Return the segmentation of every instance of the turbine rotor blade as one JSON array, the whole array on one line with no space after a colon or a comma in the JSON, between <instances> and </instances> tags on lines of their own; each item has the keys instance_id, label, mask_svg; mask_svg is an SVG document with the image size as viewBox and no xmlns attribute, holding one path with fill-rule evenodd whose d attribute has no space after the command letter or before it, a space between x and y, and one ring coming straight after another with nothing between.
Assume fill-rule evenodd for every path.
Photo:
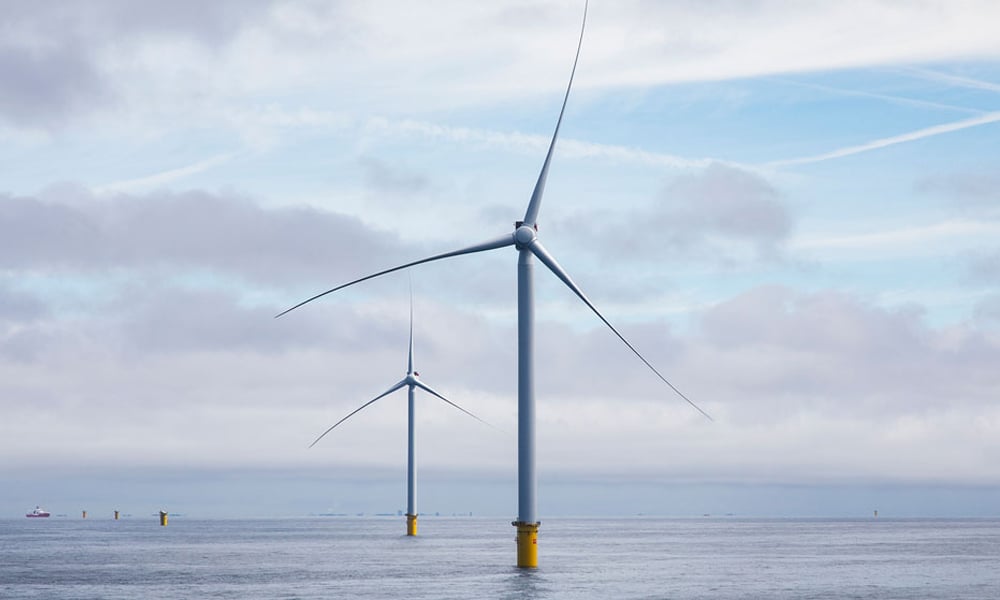
<instances>
[{"instance_id":1,"label":"turbine rotor blade","mask_svg":"<svg viewBox=\"0 0 1000 600\"><path fill-rule=\"evenodd\" d=\"M486 425L495 429L493 425L455 403L449 400L442 395L423 383L418 381L415 385L425 391L433 395L442 400L446 403L461 411L471 417L481 422Z\"/></svg>"},{"instance_id":2,"label":"turbine rotor blade","mask_svg":"<svg viewBox=\"0 0 1000 600\"><path fill-rule=\"evenodd\" d=\"M543 263L593 311L615 334L638 358L678 395L708 419L714 421L711 416L691 400L671 383L608 321L575 283L558 263L544 248L536 238L529 247L533 254Z\"/></svg>"},{"instance_id":3,"label":"turbine rotor blade","mask_svg":"<svg viewBox=\"0 0 1000 600\"><path fill-rule=\"evenodd\" d=\"M440 254L381 271L349 282L323 292L297 304L276 315L276 319L302 306L326 295L358 283L383 275L413 266L446 258L467 254L491 250L515 244L513 232L495 239L479 244L454 251Z\"/></svg>"},{"instance_id":4,"label":"turbine rotor blade","mask_svg":"<svg viewBox=\"0 0 1000 600\"><path fill-rule=\"evenodd\" d=\"M407 373L413 373L413 305L412 282L412 276L410 279L410 311L409 334L408 364L408 369Z\"/></svg>"},{"instance_id":5,"label":"turbine rotor blade","mask_svg":"<svg viewBox=\"0 0 1000 600\"><path fill-rule=\"evenodd\" d=\"M578 46L566 91L555 129L539 176L534 189L523 221L525 225L535 226L551 160L572 85L582 45L586 22L589 1L585 5Z\"/></svg>"},{"instance_id":6,"label":"turbine rotor blade","mask_svg":"<svg viewBox=\"0 0 1000 600\"><path fill-rule=\"evenodd\" d=\"M407 385L405 380L399 382L386 391L372 399L350 413L325 431L314 441L309 446L310 449L317 444L321 439L339 425L347 420L351 417L378 400Z\"/></svg>"}]
</instances>

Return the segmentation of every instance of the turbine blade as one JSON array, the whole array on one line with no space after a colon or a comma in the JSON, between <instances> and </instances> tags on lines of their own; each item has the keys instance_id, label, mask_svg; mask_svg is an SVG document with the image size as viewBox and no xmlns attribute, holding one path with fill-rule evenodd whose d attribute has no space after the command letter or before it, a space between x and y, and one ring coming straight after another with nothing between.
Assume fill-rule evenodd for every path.
<instances>
[{"instance_id":1,"label":"turbine blade","mask_svg":"<svg viewBox=\"0 0 1000 600\"><path fill-rule=\"evenodd\" d=\"M416 385L423 390L435 396L450 405L475 419L490 427L495 427L491 424L446 398L422 382L418 381L417 380Z\"/></svg>"},{"instance_id":2,"label":"turbine blade","mask_svg":"<svg viewBox=\"0 0 1000 600\"><path fill-rule=\"evenodd\" d=\"M412 283L412 276L410 279L410 312L409 335L408 369L407 373L412 375L413 371L413 306Z\"/></svg>"},{"instance_id":3,"label":"turbine blade","mask_svg":"<svg viewBox=\"0 0 1000 600\"><path fill-rule=\"evenodd\" d=\"M509 233L493 240L451 252L443 253L388 269L354 280L323 292L297 304L276 315L276 319L306 304L333 292L370 279L413 266L446 258L467 254L491 250L515 244L513 233Z\"/></svg>"},{"instance_id":4,"label":"turbine blade","mask_svg":"<svg viewBox=\"0 0 1000 600\"><path fill-rule=\"evenodd\" d=\"M325 431L314 441L309 446L310 449L326 435L339 425L347 420L351 417L378 400L403 387L406 385L405 380L399 382L386 391L372 399L350 413Z\"/></svg>"},{"instance_id":5,"label":"turbine blade","mask_svg":"<svg viewBox=\"0 0 1000 600\"><path fill-rule=\"evenodd\" d=\"M543 263L593 311L637 357L677 394L709 420L714 421L710 415L703 410L673 385L644 357L638 351L601 313L572 280L566 272L558 263L544 248L536 238L529 247L533 254Z\"/></svg>"},{"instance_id":6,"label":"turbine blade","mask_svg":"<svg viewBox=\"0 0 1000 600\"><path fill-rule=\"evenodd\" d=\"M589 1L585 5L578 46L566 91L555 129L542 168L531 197L523 222L529 226L535 226L551 160L572 85L582 45L586 22Z\"/></svg>"}]
</instances>

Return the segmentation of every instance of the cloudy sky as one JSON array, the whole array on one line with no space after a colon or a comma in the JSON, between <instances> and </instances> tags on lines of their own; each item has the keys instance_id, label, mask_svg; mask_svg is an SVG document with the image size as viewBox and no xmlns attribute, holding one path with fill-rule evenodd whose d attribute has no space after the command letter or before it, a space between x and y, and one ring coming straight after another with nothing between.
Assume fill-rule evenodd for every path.
<instances>
[{"instance_id":1,"label":"cloudy sky","mask_svg":"<svg viewBox=\"0 0 1000 600\"><path fill-rule=\"evenodd\" d=\"M524 212L557 116L579 32L582 1L274 2L5 1L0 22L0 410L0 511L13 516L39 502L60 513L130 502L137 512L167 501L188 510L278 514L403 508L405 481L405 393L382 399L308 451L316 435L405 374L409 276L397 273L345 290L276 320L272 315L324 289L379 269L507 234ZM886 514L996 514L1000 487L1000 181L1000 6L993 2L596 2L590 8L586 36L538 224L546 246L607 316L660 371L716 419L711 423L674 395L548 272L536 270L539 506L541 515L621 512L866 513L879 502ZM488 428L429 396L418 399L422 509L515 514L515 251L506 249L412 268L416 365L426 382L495 426Z\"/></svg>"}]
</instances>

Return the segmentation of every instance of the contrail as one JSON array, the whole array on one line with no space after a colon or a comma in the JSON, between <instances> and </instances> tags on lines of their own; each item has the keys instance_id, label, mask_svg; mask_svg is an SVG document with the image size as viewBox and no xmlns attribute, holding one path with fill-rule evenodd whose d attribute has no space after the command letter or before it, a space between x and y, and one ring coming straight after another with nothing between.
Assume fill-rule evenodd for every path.
<instances>
[{"instance_id":1,"label":"contrail","mask_svg":"<svg viewBox=\"0 0 1000 600\"><path fill-rule=\"evenodd\" d=\"M368 120L366 130L378 133L383 132L398 135L415 135L446 140L459 143L470 143L528 151L545 150L551 140L548 136L449 126L409 119L395 122L379 117ZM708 158L692 158L662 153L655 153L627 146L603 144L576 140L564 140L565 155L575 158L598 158L614 160L626 163L656 166L679 169L694 169L703 168L714 162L736 165L720 159Z\"/></svg>"},{"instance_id":2,"label":"contrail","mask_svg":"<svg viewBox=\"0 0 1000 600\"><path fill-rule=\"evenodd\" d=\"M202 172L227 162L237 155L235 153L226 153L207 158L192 164L142 177L109 183L95 188L98 193L130 191L158 186Z\"/></svg>"},{"instance_id":3,"label":"contrail","mask_svg":"<svg viewBox=\"0 0 1000 600\"><path fill-rule=\"evenodd\" d=\"M847 147L818 155L773 161L764 164L763 167L780 167L820 162L870 151L890 146L922 139L1000 121L1000 111L993 111L980 116L954 122L934 126L903 134L879 139L859 145Z\"/></svg>"},{"instance_id":4,"label":"contrail","mask_svg":"<svg viewBox=\"0 0 1000 600\"><path fill-rule=\"evenodd\" d=\"M927 80L936 81L952 84L961 87L985 90L987 91L1000 92L1000 84L980 80L921 69L912 68L902 70L905 72L910 73Z\"/></svg>"},{"instance_id":5,"label":"contrail","mask_svg":"<svg viewBox=\"0 0 1000 600\"><path fill-rule=\"evenodd\" d=\"M780 78L772 77L766 79L781 84L848 96L876 99L895 104L940 110L947 110L972 114L981 115L989 112L984 110L935 102L924 100L857 90L847 89Z\"/></svg>"}]
</instances>

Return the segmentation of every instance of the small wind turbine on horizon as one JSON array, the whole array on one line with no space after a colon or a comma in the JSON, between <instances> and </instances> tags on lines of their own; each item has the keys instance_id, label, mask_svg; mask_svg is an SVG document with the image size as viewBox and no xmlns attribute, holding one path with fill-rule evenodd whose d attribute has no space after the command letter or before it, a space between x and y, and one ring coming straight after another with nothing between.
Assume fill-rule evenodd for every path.
<instances>
[{"instance_id":1,"label":"small wind turbine on horizon","mask_svg":"<svg viewBox=\"0 0 1000 600\"><path fill-rule=\"evenodd\" d=\"M325 436L338 426L362 410L384 397L404 387L408 387L408 448L407 487L407 536L417 536L416 479L415 444L415 388L419 388L457 409L487 425L490 424L479 417L446 398L419 379L419 373L414 370L413 357L413 303L411 289L410 302L410 315L408 359L406 376L387 390L348 414L325 431L309 445L309 449L314 446Z\"/></svg>"},{"instance_id":2,"label":"small wind turbine on horizon","mask_svg":"<svg viewBox=\"0 0 1000 600\"><path fill-rule=\"evenodd\" d=\"M461 249L432 256L378 272L343 284L316 295L276 315L278 317L326 295L358 283L412 266L456 256L481 252L512 246L518 251L517 301L518 323L518 518L512 523L517 529L517 567L537 567L537 534L539 526L536 509L535 438L533 261L535 257L569 288L648 368L674 392L707 418L711 417L665 378L600 312L541 243L538 237L537 220L550 164L578 62L585 29L588 3L585 3L582 25L572 71L549 147L523 219L514 223L514 231L495 239Z\"/></svg>"}]
</instances>

